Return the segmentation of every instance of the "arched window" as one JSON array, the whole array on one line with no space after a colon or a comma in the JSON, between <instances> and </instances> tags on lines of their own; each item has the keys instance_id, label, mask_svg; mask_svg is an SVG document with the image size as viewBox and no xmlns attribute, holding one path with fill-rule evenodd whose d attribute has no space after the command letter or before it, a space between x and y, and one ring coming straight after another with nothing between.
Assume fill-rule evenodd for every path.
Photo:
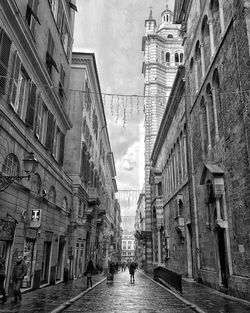
<instances>
[{"instance_id":1,"label":"arched window","mask_svg":"<svg viewBox=\"0 0 250 313\"><path fill-rule=\"evenodd\" d=\"M179 54L177 53L175 53L175 64L178 65L179 65Z\"/></svg>"},{"instance_id":2,"label":"arched window","mask_svg":"<svg viewBox=\"0 0 250 313\"><path fill-rule=\"evenodd\" d=\"M215 47L218 46L221 36L221 26L219 8L219 1L217 0L211 0L210 3L209 10L210 8L210 15L212 19L213 27L214 43Z\"/></svg>"},{"instance_id":3,"label":"arched window","mask_svg":"<svg viewBox=\"0 0 250 313\"><path fill-rule=\"evenodd\" d=\"M37 194L40 194L42 184L40 175L37 173L36 173L32 176L31 181L31 190Z\"/></svg>"},{"instance_id":4,"label":"arched window","mask_svg":"<svg viewBox=\"0 0 250 313\"><path fill-rule=\"evenodd\" d=\"M183 53L180 53L180 62L182 65L183 61Z\"/></svg>"},{"instance_id":5,"label":"arched window","mask_svg":"<svg viewBox=\"0 0 250 313\"><path fill-rule=\"evenodd\" d=\"M203 78L202 69L201 56L200 43L198 40L195 47L195 56L196 66L197 76L196 87L196 91L198 91L201 85L202 79Z\"/></svg>"},{"instance_id":6,"label":"arched window","mask_svg":"<svg viewBox=\"0 0 250 313\"><path fill-rule=\"evenodd\" d=\"M56 196L55 187L53 186L51 186L49 190L48 196L48 200L53 203L57 202L56 201Z\"/></svg>"},{"instance_id":7,"label":"arched window","mask_svg":"<svg viewBox=\"0 0 250 313\"><path fill-rule=\"evenodd\" d=\"M190 68L189 66L190 73L190 79L189 77L190 83L190 91L191 95L194 95L196 91L196 82L194 68L194 58L192 57L190 61ZM193 104L194 98L195 97L191 97L191 100Z\"/></svg>"},{"instance_id":8,"label":"arched window","mask_svg":"<svg viewBox=\"0 0 250 313\"><path fill-rule=\"evenodd\" d=\"M206 94L207 108L207 112L208 116L209 126L208 130L210 131L211 145L214 146L215 140L215 127L214 110L214 105L213 101L211 85L209 83L206 87Z\"/></svg>"},{"instance_id":9,"label":"arched window","mask_svg":"<svg viewBox=\"0 0 250 313\"><path fill-rule=\"evenodd\" d=\"M203 96L200 103L200 122L202 138L202 150L205 155L207 153L208 143L208 133L207 116L207 112L205 103L204 98Z\"/></svg>"},{"instance_id":10,"label":"arched window","mask_svg":"<svg viewBox=\"0 0 250 313\"><path fill-rule=\"evenodd\" d=\"M201 40L203 44L204 50L204 56L205 70L207 69L210 63L211 53L210 39L209 30L208 20L207 15L205 15L202 22L201 31Z\"/></svg>"},{"instance_id":11,"label":"arched window","mask_svg":"<svg viewBox=\"0 0 250 313\"><path fill-rule=\"evenodd\" d=\"M220 134L223 130L219 128L221 127L222 128L221 122L218 126L218 121L217 117L218 115L218 111L221 106L220 107L221 102L220 95L220 81L218 69L215 69L213 73L212 82L213 89L212 91L214 94L214 98L215 116L216 132L217 140L219 137L219 132ZM220 115L220 112L219 113Z\"/></svg>"},{"instance_id":12,"label":"arched window","mask_svg":"<svg viewBox=\"0 0 250 313\"><path fill-rule=\"evenodd\" d=\"M2 172L7 175L12 176L16 176L20 175L20 165L17 157L12 153L8 155L5 160L2 167Z\"/></svg>"},{"instance_id":13,"label":"arched window","mask_svg":"<svg viewBox=\"0 0 250 313\"><path fill-rule=\"evenodd\" d=\"M166 54L166 62L168 66L170 63L170 54L168 51Z\"/></svg>"},{"instance_id":14,"label":"arched window","mask_svg":"<svg viewBox=\"0 0 250 313\"><path fill-rule=\"evenodd\" d=\"M173 35L172 34L168 34L167 38L173 38Z\"/></svg>"},{"instance_id":15,"label":"arched window","mask_svg":"<svg viewBox=\"0 0 250 313\"><path fill-rule=\"evenodd\" d=\"M184 211L183 202L184 201L180 200L178 202L178 212L180 217L183 217Z\"/></svg>"}]
</instances>

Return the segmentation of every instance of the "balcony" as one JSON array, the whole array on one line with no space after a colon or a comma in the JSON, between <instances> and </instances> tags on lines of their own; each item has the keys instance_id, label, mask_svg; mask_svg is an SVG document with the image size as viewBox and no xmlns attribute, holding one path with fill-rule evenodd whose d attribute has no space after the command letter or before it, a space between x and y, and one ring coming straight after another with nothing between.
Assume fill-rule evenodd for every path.
<instances>
[{"instance_id":1,"label":"balcony","mask_svg":"<svg viewBox=\"0 0 250 313\"><path fill-rule=\"evenodd\" d=\"M88 199L89 204L93 204L91 205L98 204L96 205L100 204L99 195L96 187L88 187L88 193L89 201Z\"/></svg>"}]
</instances>

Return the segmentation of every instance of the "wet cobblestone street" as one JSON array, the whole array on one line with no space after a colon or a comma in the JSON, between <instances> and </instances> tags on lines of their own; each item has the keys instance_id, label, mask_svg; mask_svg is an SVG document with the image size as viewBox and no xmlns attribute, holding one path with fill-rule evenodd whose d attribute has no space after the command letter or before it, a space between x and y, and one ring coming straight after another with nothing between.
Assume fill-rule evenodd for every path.
<instances>
[{"instance_id":1,"label":"wet cobblestone street","mask_svg":"<svg viewBox=\"0 0 250 313\"><path fill-rule=\"evenodd\" d=\"M128 270L127 272L119 272L115 277L113 284L108 284L104 282L85 295L64 311L64 313L84 312L103 313L125 313L129 312L138 313L153 313L164 312L169 313L194 312L188 306L175 297L160 286L139 272L136 272L135 279L135 283L130 283Z\"/></svg>"},{"instance_id":2,"label":"wet cobblestone street","mask_svg":"<svg viewBox=\"0 0 250 313\"><path fill-rule=\"evenodd\" d=\"M152 275L146 274L142 271L136 271L134 284L130 283L128 270L124 272L119 271L115 276L113 284L107 284L104 274L102 274L92 276L93 284L93 289L87 289L86 277L79 278L75 280L50 286L25 293L22 296L22 303L16 305L12 304L12 298L8 298L7 304L0 304L0 313L58 313L62 312L67 313L85 312L94 313L114 313L118 312L125 313L129 312L134 313L159 313L163 312L170 313L194 312L199 313L245 313L250 312L250 303L236 298L231 297L194 281L184 278L182 282L183 288L183 294L181 295L164 287L152 280Z\"/></svg>"}]
</instances>

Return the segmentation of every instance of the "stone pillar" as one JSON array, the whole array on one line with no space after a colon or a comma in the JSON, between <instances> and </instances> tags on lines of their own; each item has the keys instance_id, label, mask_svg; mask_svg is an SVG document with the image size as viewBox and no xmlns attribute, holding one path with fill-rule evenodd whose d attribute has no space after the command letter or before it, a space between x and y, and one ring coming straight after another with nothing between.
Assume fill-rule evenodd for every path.
<instances>
[{"instance_id":1,"label":"stone pillar","mask_svg":"<svg viewBox=\"0 0 250 313\"><path fill-rule=\"evenodd\" d=\"M158 242L158 264L160 267L162 258L161 251L162 250L161 247L161 227L158 226L157 228Z\"/></svg>"},{"instance_id":2,"label":"stone pillar","mask_svg":"<svg viewBox=\"0 0 250 313\"><path fill-rule=\"evenodd\" d=\"M219 0L219 12L220 18L221 32L221 36L223 36L225 31L225 24L224 19L223 4L223 0Z\"/></svg>"}]
</instances>

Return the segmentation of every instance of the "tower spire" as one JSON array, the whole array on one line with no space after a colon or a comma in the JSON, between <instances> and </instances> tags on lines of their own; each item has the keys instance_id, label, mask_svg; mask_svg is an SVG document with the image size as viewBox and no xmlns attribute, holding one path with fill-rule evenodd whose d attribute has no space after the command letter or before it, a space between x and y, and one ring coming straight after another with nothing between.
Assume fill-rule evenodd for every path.
<instances>
[{"instance_id":1,"label":"tower spire","mask_svg":"<svg viewBox=\"0 0 250 313\"><path fill-rule=\"evenodd\" d=\"M168 0L166 0L166 9L168 9Z\"/></svg>"},{"instance_id":2,"label":"tower spire","mask_svg":"<svg viewBox=\"0 0 250 313\"><path fill-rule=\"evenodd\" d=\"M152 6L149 7L150 11L149 18L148 20L153 20L152 11Z\"/></svg>"}]
</instances>

